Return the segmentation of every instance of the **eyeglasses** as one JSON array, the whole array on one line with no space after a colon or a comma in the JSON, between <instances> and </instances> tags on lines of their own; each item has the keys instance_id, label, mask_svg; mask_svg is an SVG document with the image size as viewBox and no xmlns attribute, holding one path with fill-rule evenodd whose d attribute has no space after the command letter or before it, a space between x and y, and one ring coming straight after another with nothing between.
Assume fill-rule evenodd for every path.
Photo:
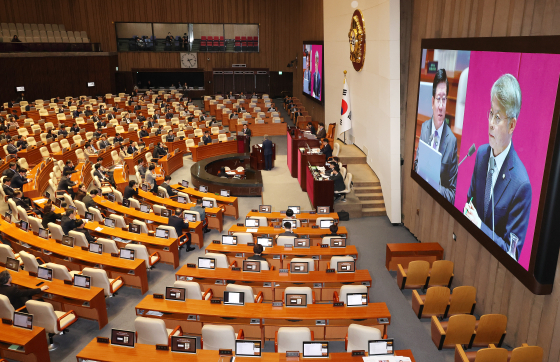
<instances>
[{"instance_id":1,"label":"eyeglasses","mask_svg":"<svg viewBox=\"0 0 560 362\"><path fill-rule=\"evenodd\" d=\"M508 119L512 117L500 117L500 115L498 113L494 114L491 108L487 113L487 117L490 124L498 125L503 119Z\"/></svg>"},{"instance_id":2,"label":"eyeglasses","mask_svg":"<svg viewBox=\"0 0 560 362\"><path fill-rule=\"evenodd\" d=\"M438 97L436 98L435 99L436 103L443 104L441 105L446 104L447 98L445 97Z\"/></svg>"}]
</instances>

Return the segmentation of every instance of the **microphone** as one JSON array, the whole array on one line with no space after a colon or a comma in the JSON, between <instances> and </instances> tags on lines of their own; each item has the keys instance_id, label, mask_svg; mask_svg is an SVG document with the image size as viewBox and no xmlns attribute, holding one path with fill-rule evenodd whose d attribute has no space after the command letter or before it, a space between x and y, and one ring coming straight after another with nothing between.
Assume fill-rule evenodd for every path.
<instances>
[{"instance_id":1,"label":"microphone","mask_svg":"<svg viewBox=\"0 0 560 362\"><path fill-rule=\"evenodd\" d=\"M458 167L465 161L467 157L471 156L475 152L476 148L475 144L473 143L470 148L469 147L468 153L458 165Z\"/></svg>"},{"instance_id":2,"label":"microphone","mask_svg":"<svg viewBox=\"0 0 560 362\"><path fill-rule=\"evenodd\" d=\"M431 135L429 139L428 145L432 146L431 145L433 140L433 135Z\"/></svg>"}]
</instances>

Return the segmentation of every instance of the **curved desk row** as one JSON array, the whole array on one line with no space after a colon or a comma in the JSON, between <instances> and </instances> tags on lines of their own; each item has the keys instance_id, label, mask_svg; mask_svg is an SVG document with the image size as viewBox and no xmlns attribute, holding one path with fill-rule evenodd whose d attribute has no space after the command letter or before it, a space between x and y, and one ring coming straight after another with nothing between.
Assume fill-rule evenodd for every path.
<instances>
[{"instance_id":1,"label":"curved desk row","mask_svg":"<svg viewBox=\"0 0 560 362\"><path fill-rule=\"evenodd\" d=\"M268 236L272 237L284 233L285 230L281 227L275 227L267 226L265 227L251 228L243 226L234 225L228 230L228 234L239 233L244 233L248 232L252 233L254 238L261 236ZM304 226L297 228L291 230L301 238L309 238L311 241L311 245L320 245L323 237L330 233L330 229L322 229L314 227ZM348 232L345 226L339 226L338 232L339 236L348 238ZM250 231L253 229L257 229L257 231Z\"/></svg>"},{"instance_id":2,"label":"curved desk row","mask_svg":"<svg viewBox=\"0 0 560 362\"><path fill-rule=\"evenodd\" d=\"M112 256L108 253L98 254L83 250L79 247L68 247L58 243L53 239L43 239L33 234L33 232L26 232L18 228L14 225L2 220L0 222L0 231L4 237L10 241L13 249L16 253L23 250L32 254L46 262L51 262L67 266L70 270L81 270L86 267L97 267L105 270L109 278L116 278L119 276L123 279L123 283L128 286L139 288L143 295L148 289L147 271L145 261L141 259L127 260Z\"/></svg>"},{"instance_id":3,"label":"curved desk row","mask_svg":"<svg viewBox=\"0 0 560 362\"><path fill-rule=\"evenodd\" d=\"M214 198L217 202L219 206L223 206L225 209L224 214L228 216L233 216L236 220L239 218L238 203L238 197L225 197L211 193L201 192L191 187L185 188L179 184L169 185L176 190L188 194L190 198L200 199L205 197Z\"/></svg>"},{"instance_id":4,"label":"curved desk row","mask_svg":"<svg viewBox=\"0 0 560 362\"><path fill-rule=\"evenodd\" d=\"M213 324L232 325L235 330L243 329L245 338L258 338L262 341L274 339L275 333L280 327L308 327L315 333L315 339L320 340L344 339L349 325L357 322L362 325L376 327L385 335L391 320L391 315L386 303L374 303L361 307L335 307L331 304L309 304L305 307L275 307L270 303L249 303L242 306L235 306L213 303L209 300L202 300L188 299L184 302L154 298L153 295L148 295L136 305L136 315L146 317L162 319L166 322L167 328L174 328L179 324L186 333L200 335L203 324ZM387 318L389 323L381 324L377 318ZM153 315L153 312L164 313L159 315Z\"/></svg>"},{"instance_id":5,"label":"curved desk row","mask_svg":"<svg viewBox=\"0 0 560 362\"><path fill-rule=\"evenodd\" d=\"M338 291L342 285L364 285L368 287L368 294L372 281L368 270L358 270L354 273L327 273L323 271L312 271L306 274L294 273L280 275L279 269L257 272L233 271L229 268L218 268L214 270L194 268L190 268L185 265L176 272L176 280L189 281L197 281L201 286L202 290L212 289L214 297L222 298L227 284L233 283L251 286L255 294L262 291L265 301L281 301L283 293L286 287L311 287L315 292L316 301L333 301L333 291Z\"/></svg>"},{"instance_id":6,"label":"curved desk row","mask_svg":"<svg viewBox=\"0 0 560 362\"><path fill-rule=\"evenodd\" d=\"M338 213L332 212L329 214L320 214L314 213L302 212L302 213L294 215L296 219L299 219L303 226L311 226L316 224L317 218L331 218L338 222L339 218ZM287 216L285 212L279 212L263 213L256 210L252 210L251 212L247 213L246 217L267 217L268 222L279 223ZM328 229L322 229L327 233L328 233Z\"/></svg>"}]
</instances>

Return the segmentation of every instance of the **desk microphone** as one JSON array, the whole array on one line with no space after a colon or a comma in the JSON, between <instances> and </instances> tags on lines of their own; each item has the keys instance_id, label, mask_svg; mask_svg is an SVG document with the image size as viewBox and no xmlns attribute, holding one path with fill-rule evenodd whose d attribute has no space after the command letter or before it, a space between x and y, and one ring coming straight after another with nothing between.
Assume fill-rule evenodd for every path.
<instances>
[{"instance_id":1,"label":"desk microphone","mask_svg":"<svg viewBox=\"0 0 560 362\"><path fill-rule=\"evenodd\" d=\"M467 157L471 156L475 152L476 148L475 144L473 143L470 148L469 147L468 153L458 165L458 167L465 161Z\"/></svg>"}]
</instances>

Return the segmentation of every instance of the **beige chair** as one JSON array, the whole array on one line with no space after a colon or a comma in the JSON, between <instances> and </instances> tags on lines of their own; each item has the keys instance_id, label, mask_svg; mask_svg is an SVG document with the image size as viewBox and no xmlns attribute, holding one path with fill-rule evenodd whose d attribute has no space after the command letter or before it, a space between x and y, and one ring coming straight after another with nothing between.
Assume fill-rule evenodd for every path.
<instances>
[{"instance_id":1,"label":"beige chair","mask_svg":"<svg viewBox=\"0 0 560 362\"><path fill-rule=\"evenodd\" d=\"M3 319L9 320L13 320L14 311L16 311L9 300L9 298L4 295L0 294L0 318ZM17 311L21 311L21 310L25 309L25 305L19 309Z\"/></svg>"},{"instance_id":2,"label":"beige chair","mask_svg":"<svg viewBox=\"0 0 560 362\"><path fill-rule=\"evenodd\" d=\"M51 238L55 239L56 240L61 241L64 235L62 227L58 224L54 223L48 223L48 228L51 233Z\"/></svg>"},{"instance_id":3,"label":"beige chair","mask_svg":"<svg viewBox=\"0 0 560 362\"><path fill-rule=\"evenodd\" d=\"M439 317L445 314L449 304L450 294L449 288L445 287L430 287L425 295L420 296L416 290L413 290L412 295L412 308L418 317L419 318L429 318L433 316Z\"/></svg>"},{"instance_id":4,"label":"beige chair","mask_svg":"<svg viewBox=\"0 0 560 362\"><path fill-rule=\"evenodd\" d=\"M226 136L228 135L221 133L223 134L219 134L218 137L218 141L221 142L226 142L228 137Z\"/></svg>"},{"instance_id":5,"label":"beige chair","mask_svg":"<svg viewBox=\"0 0 560 362\"><path fill-rule=\"evenodd\" d=\"M120 228L126 228L127 226L127 222L125 221L123 216L115 214L111 214L107 217L113 220L115 220L115 227Z\"/></svg>"},{"instance_id":6,"label":"beige chair","mask_svg":"<svg viewBox=\"0 0 560 362\"><path fill-rule=\"evenodd\" d=\"M37 273L39 264L38 261L42 264L39 265L42 265L46 263L39 257L36 257L33 255L23 250L19 252L19 256L23 262L24 270L28 272L32 272Z\"/></svg>"},{"instance_id":7,"label":"beige chair","mask_svg":"<svg viewBox=\"0 0 560 362\"><path fill-rule=\"evenodd\" d=\"M33 325L44 328L49 338L49 350L51 351L55 349L53 340L53 336L59 334L63 334L67 328L78 320L77 314L72 310L67 312L55 311L51 303L33 300L28 300L26 303L26 308L29 313L33 315Z\"/></svg>"},{"instance_id":8,"label":"beige chair","mask_svg":"<svg viewBox=\"0 0 560 362\"><path fill-rule=\"evenodd\" d=\"M46 267L52 269L53 273L53 278L57 279L62 280L72 281L74 279L74 275L76 274L80 274L82 272L78 271L73 271L69 270L66 266L54 263L49 262L44 265Z\"/></svg>"},{"instance_id":9,"label":"beige chair","mask_svg":"<svg viewBox=\"0 0 560 362\"><path fill-rule=\"evenodd\" d=\"M113 297L116 293L124 284L121 276L116 277L118 278L112 279L108 278L106 271L102 269L92 268L87 268L87 267L82 270L83 275L91 277L91 284L96 287L99 287L104 289L105 296Z\"/></svg>"},{"instance_id":10,"label":"beige chair","mask_svg":"<svg viewBox=\"0 0 560 362\"><path fill-rule=\"evenodd\" d=\"M33 232L38 234L40 229L43 228L42 225L42 220L38 218L32 216L28 216L29 224Z\"/></svg>"},{"instance_id":11,"label":"beige chair","mask_svg":"<svg viewBox=\"0 0 560 362\"><path fill-rule=\"evenodd\" d=\"M231 292L239 292L244 294L244 304L258 303L262 303L264 299L264 296L261 290L257 295L253 294L253 288L247 285L231 284L226 284L226 291Z\"/></svg>"},{"instance_id":12,"label":"beige chair","mask_svg":"<svg viewBox=\"0 0 560 362\"><path fill-rule=\"evenodd\" d=\"M140 230L142 234L149 234L149 229L148 231L147 225L145 222L138 220L133 220L132 223L136 225L140 225ZM129 200L131 200L130 198Z\"/></svg>"},{"instance_id":13,"label":"beige chair","mask_svg":"<svg viewBox=\"0 0 560 362\"><path fill-rule=\"evenodd\" d=\"M231 235L237 237L237 244L239 245L243 244L244 245L254 242L253 235L252 233L236 232Z\"/></svg>"},{"instance_id":14,"label":"beige chair","mask_svg":"<svg viewBox=\"0 0 560 362\"><path fill-rule=\"evenodd\" d=\"M305 327L280 327L275 334L275 352L278 353L285 354L286 351L298 351L303 354L303 341L313 341L314 339L313 332L309 328Z\"/></svg>"},{"instance_id":15,"label":"beige chair","mask_svg":"<svg viewBox=\"0 0 560 362\"><path fill-rule=\"evenodd\" d=\"M236 339L244 339L244 334L242 328L235 334L233 327L228 325L219 325L205 324L202 328L202 335L200 343L202 349L209 350L213 350L228 349L235 350L235 343Z\"/></svg>"},{"instance_id":16,"label":"beige chair","mask_svg":"<svg viewBox=\"0 0 560 362\"><path fill-rule=\"evenodd\" d=\"M101 238L99 238L95 241L103 246L103 252L105 253L114 254L118 254L119 250L117 245L115 241L111 239Z\"/></svg>"},{"instance_id":17,"label":"beige chair","mask_svg":"<svg viewBox=\"0 0 560 362\"><path fill-rule=\"evenodd\" d=\"M430 265L428 261L420 260L415 261L411 261L408 265L408 269L404 269L401 264L397 264L397 282L401 290L406 289L424 289L428 278Z\"/></svg>"},{"instance_id":18,"label":"beige chair","mask_svg":"<svg viewBox=\"0 0 560 362\"><path fill-rule=\"evenodd\" d=\"M89 243L87 239L83 233L72 230L68 232L68 236L69 236L74 238L74 246L84 247L88 248L89 247Z\"/></svg>"},{"instance_id":19,"label":"beige chair","mask_svg":"<svg viewBox=\"0 0 560 362\"><path fill-rule=\"evenodd\" d=\"M178 326L174 329L167 329L164 320L144 317L137 317L134 322L136 333L136 342L140 344L155 345L171 345L171 336L182 336L183 334L182 328Z\"/></svg>"},{"instance_id":20,"label":"beige chair","mask_svg":"<svg viewBox=\"0 0 560 362\"><path fill-rule=\"evenodd\" d=\"M76 152L76 156L78 160L78 162L84 162L86 161L86 157L82 149L77 149Z\"/></svg>"},{"instance_id":21,"label":"beige chair","mask_svg":"<svg viewBox=\"0 0 560 362\"><path fill-rule=\"evenodd\" d=\"M207 253L203 255L205 256L203 257L210 258L214 258L215 260L215 267L218 268L227 268L229 267L227 257L225 254L215 253Z\"/></svg>"},{"instance_id":22,"label":"beige chair","mask_svg":"<svg viewBox=\"0 0 560 362\"><path fill-rule=\"evenodd\" d=\"M134 250L136 259L141 259L145 260L146 269L151 270L157 262L161 259L160 255L157 251L150 255L145 245L137 244L129 244L124 248Z\"/></svg>"},{"instance_id":23,"label":"beige chair","mask_svg":"<svg viewBox=\"0 0 560 362\"><path fill-rule=\"evenodd\" d=\"M455 348L455 344L469 345L474 335L475 331L476 317L472 315L463 314L451 316L447 322L441 322L433 315L431 319L431 334L432 340L438 349L440 350L444 348Z\"/></svg>"},{"instance_id":24,"label":"beige chair","mask_svg":"<svg viewBox=\"0 0 560 362\"><path fill-rule=\"evenodd\" d=\"M9 257L14 259L18 259L21 261L19 258L19 254L14 254L13 249L8 245L4 244L0 244L0 263L6 264L7 258Z\"/></svg>"},{"instance_id":25,"label":"beige chair","mask_svg":"<svg viewBox=\"0 0 560 362\"><path fill-rule=\"evenodd\" d=\"M293 247L295 240L295 236L287 236L283 235L285 236L278 236L276 243L279 246L292 245Z\"/></svg>"},{"instance_id":26,"label":"beige chair","mask_svg":"<svg viewBox=\"0 0 560 362\"><path fill-rule=\"evenodd\" d=\"M368 340L379 340L383 338L382 332L378 329L374 327L370 327L356 324L350 324L346 335L345 342L345 348L347 352L351 352L355 350L361 350L368 351L369 349Z\"/></svg>"},{"instance_id":27,"label":"beige chair","mask_svg":"<svg viewBox=\"0 0 560 362\"><path fill-rule=\"evenodd\" d=\"M211 288L207 289L203 294L199 283L190 281L175 281L174 286L176 288L184 288L186 291L186 299L205 300L210 300L213 296L213 292Z\"/></svg>"},{"instance_id":28,"label":"beige chair","mask_svg":"<svg viewBox=\"0 0 560 362\"><path fill-rule=\"evenodd\" d=\"M331 269L333 269L337 271L338 273L338 263L341 262L351 262L355 260L352 256L332 256L329 265L330 270Z\"/></svg>"},{"instance_id":29,"label":"beige chair","mask_svg":"<svg viewBox=\"0 0 560 362\"><path fill-rule=\"evenodd\" d=\"M47 148L47 147L44 146L40 148L40 152L43 159L44 160L50 158L50 154Z\"/></svg>"},{"instance_id":30,"label":"beige chair","mask_svg":"<svg viewBox=\"0 0 560 362\"><path fill-rule=\"evenodd\" d=\"M343 302L346 306L347 302L347 296L348 294L355 293L368 294L368 291L367 286L361 285L342 285L339 293L336 291L333 292L333 301L338 302ZM369 301L369 294L368 296L368 303Z\"/></svg>"},{"instance_id":31,"label":"beige chair","mask_svg":"<svg viewBox=\"0 0 560 362\"><path fill-rule=\"evenodd\" d=\"M82 218L85 217L85 212L88 212L86 207L84 203L80 201L76 200L73 200L74 204L77 209L78 213Z\"/></svg>"}]
</instances>

